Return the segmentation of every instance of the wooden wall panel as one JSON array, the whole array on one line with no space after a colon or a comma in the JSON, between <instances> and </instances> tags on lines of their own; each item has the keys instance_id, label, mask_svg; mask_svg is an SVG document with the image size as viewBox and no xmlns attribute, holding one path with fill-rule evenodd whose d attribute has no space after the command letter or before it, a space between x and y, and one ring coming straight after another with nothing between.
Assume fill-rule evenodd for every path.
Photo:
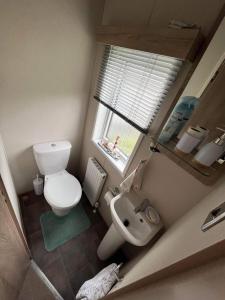
<instances>
[{"instance_id":1,"label":"wooden wall panel","mask_svg":"<svg viewBox=\"0 0 225 300\"><path fill-rule=\"evenodd\" d=\"M8 300L8 299L12 300L17 299L19 292L24 280L27 271L30 263L30 259L28 253L15 225L7 205L7 198L4 191L2 189L2 182L0 177L1 184L0 187L0 299Z\"/></svg>"},{"instance_id":2,"label":"wooden wall panel","mask_svg":"<svg viewBox=\"0 0 225 300\"><path fill-rule=\"evenodd\" d=\"M199 29L175 29L164 27L166 28L152 28L140 26L133 27L117 26L97 26L97 41L105 44L109 44L129 48L146 51L150 52L178 58L185 60L193 60L197 52L198 47L201 41L201 35Z\"/></svg>"}]
</instances>

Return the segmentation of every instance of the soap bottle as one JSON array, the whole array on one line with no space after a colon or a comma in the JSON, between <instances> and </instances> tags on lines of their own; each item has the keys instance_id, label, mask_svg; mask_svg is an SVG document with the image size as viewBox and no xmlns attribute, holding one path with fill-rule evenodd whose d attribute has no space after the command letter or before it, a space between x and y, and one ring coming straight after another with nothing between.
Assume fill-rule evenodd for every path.
<instances>
[{"instance_id":1,"label":"soap bottle","mask_svg":"<svg viewBox=\"0 0 225 300\"><path fill-rule=\"evenodd\" d=\"M181 121L182 123L182 119L178 118L180 117L178 116L173 115L168 123L163 129L163 130L160 135L158 139L159 142L163 144L167 143L175 134L175 131L176 133L178 126L179 128Z\"/></svg>"},{"instance_id":2,"label":"soap bottle","mask_svg":"<svg viewBox=\"0 0 225 300\"><path fill-rule=\"evenodd\" d=\"M199 104L199 100L196 97L192 96L182 96L181 99L180 104L176 109L182 113L182 121L178 127L175 133L175 135L178 135L181 131L187 122L190 118L195 109L198 105Z\"/></svg>"},{"instance_id":3,"label":"soap bottle","mask_svg":"<svg viewBox=\"0 0 225 300\"><path fill-rule=\"evenodd\" d=\"M202 147L199 152L195 155L194 160L204 166L210 166L224 154L225 150L225 130L220 128L216 128L219 130L223 131L224 133L219 137L207 144Z\"/></svg>"}]
</instances>

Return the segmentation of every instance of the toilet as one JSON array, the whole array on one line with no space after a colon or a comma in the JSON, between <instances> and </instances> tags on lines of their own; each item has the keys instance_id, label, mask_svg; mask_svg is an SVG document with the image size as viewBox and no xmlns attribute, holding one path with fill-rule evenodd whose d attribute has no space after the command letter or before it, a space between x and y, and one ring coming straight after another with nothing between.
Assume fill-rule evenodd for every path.
<instances>
[{"instance_id":1,"label":"toilet","mask_svg":"<svg viewBox=\"0 0 225 300\"><path fill-rule=\"evenodd\" d=\"M72 208L77 205L80 200L82 193L81 186L79 182L75 177L65 170L68 164L70 153L72 147L69 141L58 141L56 142L52 142L37 144L33 146L33 151L36 162L40 172L44 177L44 196L46 200L51 207L54 213L58 216L63 216L67 215Z\"/></svg>"}]
</instances>

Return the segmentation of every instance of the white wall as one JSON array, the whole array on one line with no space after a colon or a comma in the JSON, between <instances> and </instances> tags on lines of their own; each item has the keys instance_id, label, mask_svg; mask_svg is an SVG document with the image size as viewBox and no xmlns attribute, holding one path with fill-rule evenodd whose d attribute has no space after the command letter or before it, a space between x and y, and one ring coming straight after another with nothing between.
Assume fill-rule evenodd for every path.
<instances>
[{"instance_id":1,"label":"white wall","mask_svg":"<svg viewBox=\"0 0 225 300\"><path fill-rule=\"evenodd\" d=\"M200 267L191 270L159 281L155 283L144 286L133 291L128 292L123 295L113 297L110 299L121 300L137 300L135 299L144 300L150 299L153 300L188 300L210 300L214 299L216 300L220 300L224 299L225 291L224 281L225 273L225 259L222 258L217 260Z\"/></svg>"},{"instance_id":2,"label":"white wall","mask_svg":"<svg viewBox=\"0 0 225 300\"><path fill-rule=\"evenodd\" d=\"M154 154L149 164L146 169L142 190L137 196L140 202L145 198L149 199L159 212L166 227L170 226L180 217L204 197L212 189L203 184L162 154ZM167 25L169 20L173 18L196 24L202 27L203 33L207 36L222 6L224 1L216 0L212 6L210 0L190 1L172 0L168 2L159 0L154 1L144 0L137 0L133 1L125 0L121 1L117 0L106 0L103 18L103 24L124 25ZM100 198L100 212L107 223L111 224L111 217L109 209L103 198L104 194L109 186L118 185L122 180L120 174L93 144L91 140L92 131L94 126L96 113L98 105L93 98L95 91L95 83L98 72L98 66L101 62L101 49L99 46L99 51L97 55L96 66L92 84L92 93L90 99L82 151L81 172L83 177L86 167L88 157L92 156L96 157L108 173L107 180ZM139 161L141 159L147 158L149 154L148 150L150 141L149 136L146 136L137 152L129 169L128 174L132 171ZM201 12L204 6L204 14Z\"/></svg>"},{"instance_id":3,"label":"white wall","mask_svg":"<svg viewBox=\"0 0 225 300\"><path fill-rule=\"evenodd\" d=\"M95 56L95 42L94 31L96 22L100 22L104 1L100 0L95 1L89 0L32 0L28 1L24 0L0 0L0 34L1 38L0 49L0 128L4 141L17 192L21 193L32 189L32 179L37 171L32 152L32 144L53 140L67 139L71 141L73 148L71 156L70 167L74 173L78 173L78 163L88 99L91 74Z\"/></svg>"},{"instance_id":4,"label":"white wall","mask_svg":"<svg viewBox=\"0 0 225 300\"><path fill-rule=\"evenodd\" d=\"M225 58L225 17L220 25L209 46L206 50L204 55L198 65L182 95L189 95L193 96L200 97L206 87L218 68Z\"/></svg>"},{"instance_id":5,"label":"white wall","mask_svg":"<svg viewBox=\"0 0 225 300\"><path fill-rule=\"evenodd\" d=\"M115 286L114 290L128 285L140 279L153 274L185 259L224 240L225 225L225 221L219 223L215 226L205 232L201 232L201 227L209 213L212 210L224 202L225 188L225 181L223 176L213 191L170 227L145 255L133 266L131 266L130 270L124 277L122 281Z\"/></svg>"},{"instance_id":6,"label":"white wall","mask_svg":"<svg viewBox=\"0 0 225 300\"><path fill-rule=\"evenodd\" d=\"M2 179L4 184L10 200L16 216L22 230L22 224L21 217L19 200L18 199L15 188L10 169L8 164L7 157L4 146L3 141L0 134L0 175Z\"/></svg>"}]
</instances>

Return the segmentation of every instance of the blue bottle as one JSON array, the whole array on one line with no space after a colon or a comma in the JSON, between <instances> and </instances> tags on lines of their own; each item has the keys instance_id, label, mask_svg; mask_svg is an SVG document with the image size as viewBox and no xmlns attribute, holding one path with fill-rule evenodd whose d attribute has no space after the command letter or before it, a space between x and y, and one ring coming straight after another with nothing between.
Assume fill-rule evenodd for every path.
<instances>
[{"instance_id":1,"label":"blue bottle","mask_svg":"<svg viewBox=\"0 0 225 300\"><path fill-rule=\"evenodd\" d=\"M189 119L197 105L198 105L199 101L196 97L192 96L185 96L181 97L170 116L160 135L158 139L159 142L164 144L168 142L171 138L175 136L181 131L185 124Z\"/></svg>"}]
</instances>

